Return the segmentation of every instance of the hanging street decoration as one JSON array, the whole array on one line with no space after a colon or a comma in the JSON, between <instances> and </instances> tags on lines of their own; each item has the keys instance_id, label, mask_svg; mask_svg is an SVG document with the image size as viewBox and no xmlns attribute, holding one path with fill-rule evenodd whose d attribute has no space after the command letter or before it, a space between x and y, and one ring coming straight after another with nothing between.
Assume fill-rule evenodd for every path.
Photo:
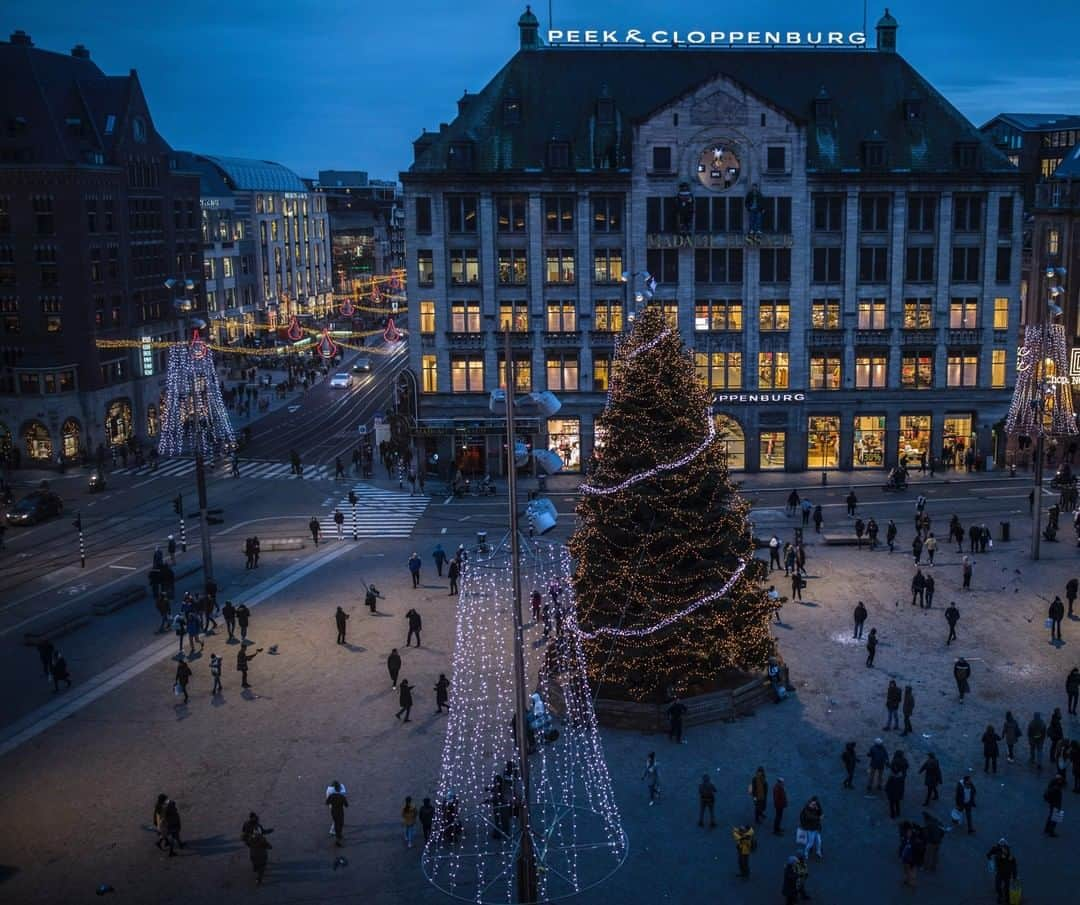
<instances>
[{"instance_id":1,"label":"hanging street decoration","mask_svg":"<svg viewBox=\"0 0 1080 905\"><path fill-rule=\"evenodd\" d=\"M402 334L396 327L394 321L394 317L390 316L388 319L388 323L383 335L386 342L391 343L396 343L402 339Z\"/></svg>"},{"instance_id":2,"label":"hanging street decoration","mask_svg":"<svg viewBox=\"0 0 1080 905\"><path fill-rule=\"evenodd\" d=\"M342 316L347 317L352 317L355 311L355 307L350 299L346 298L343 302L340 309Z\"/></svg>"},{"instance_id":3,"label":"hanging street decoration","mask_svg":"<svg viewBox=\"0 0 1080 905\"><path fill-rule=\"evenodd\" d=\"M170 346L166 376L165 396L161 413L161 428L158 451L162 456L177 456L199 452L208 463L225 455L235 446L236 438L223 400L211 350L200 340L197 346L194 340L189 343L179 342Z\"/></svg>"},{"instance_id":4,"label":"hanging street decoration","mask_svg":"<svg viewBox=\"0 0 1080 905\"><path fill-rule=\"evenodd\" d=\"M206 343L201 339L199 328L194 328L192 332L192 337L190 341L190 345L192 354L196 359L203 359L208 353L208 349Z\"/></svg>"},{"instance_id":5,"label":"hanging street decoration","mask_svg":"<svg viewBox=\"0 0 1080 905\"><path fill-rule=\"evenodd\" d=\"M328 360L333 358L338 354L339 350L338 346L330 335L328 328L324 327L322 335L315 345L318 352L323 358Z\"/></svg>"},{"instance_id":6,"label":"hanging street decoration","mask_svg":"<svg viewBox=\"0 0 1080 905\"><path fill-rule=\"evenodd\" d=\"M292 315L290 319L287 335L290 340L295 342L301 339L303 335L303 330L296 315Z\"/></svg>"}]
</instances>

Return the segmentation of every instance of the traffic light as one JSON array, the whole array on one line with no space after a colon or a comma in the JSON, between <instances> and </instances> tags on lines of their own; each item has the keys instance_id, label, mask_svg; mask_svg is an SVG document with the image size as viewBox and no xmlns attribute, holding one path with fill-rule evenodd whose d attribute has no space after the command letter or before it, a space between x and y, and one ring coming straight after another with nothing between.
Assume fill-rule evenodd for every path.
<instances>
[{"instance_id":1,"label":"traffic light","mask_svg":"<svg viewBox=\"0 0 1080 905\"><path fill-rule=\"evenodd\" d=\"M78 531L82 532L81 512L76 514L76 518L72 523L73 527Z\"/></svg>"},{"instance_id":2,"label":"traffic light","mask_svg":"<svg viewBox=\"0 0 1080 905\"><path fill-rule=\"evenodd\" d=\"M350 504L354 506L357 504L358 500L356 493L354 491L350 491L348 496L348 500Z\"/></svg>"},{"instance_id":3,"label":"traffic light","mask_svg":"<svg viewBox=\"0 0 1080 905\"><path fill-rule=\"evenodd\" d=\"M224 519L220 517L224 511L220 509L207 509L207 518L206 520L208 525L218 525L223 524Z\"/></svg>"},{"instance_id":4,"label":"traffic light","mask_svg":"<svg viewBox=\"0 0 1080 905\"><path fill-rule=\"evenodd\" d=\"M178 494L173 501L174 510L175 514L182 517L183 516L182 499L182 495Z\"/></svg>"}]
</instances>

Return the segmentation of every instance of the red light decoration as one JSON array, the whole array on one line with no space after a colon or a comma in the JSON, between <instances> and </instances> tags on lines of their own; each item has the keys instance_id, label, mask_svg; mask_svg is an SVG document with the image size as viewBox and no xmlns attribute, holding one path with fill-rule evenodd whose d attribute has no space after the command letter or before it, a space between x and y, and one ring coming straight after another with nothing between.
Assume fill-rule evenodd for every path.
<instances>
[{"instance_id":1,"label":"red light decoration","mask_svg":"<svg viewBox=\"0 0 1080 905\"><path fill-rule=\"evenodd\" d=\"M346 298L340 309L342 316L351 318L355 311L355 308L350 299Z\"/></svg>"},{"instance_id":2,"label":"red light decoration","mask_svg":"<svg viewBox=\"0 0 1080 905\"><path fill-rule=\"evenodd\" d=\"M275 328L277 323L277 310L274 308L267 308L267 320L269 328Z\"/></svg>"},{"instance_id":3,"label":"red light decoration","mask_svg":"<svg viewBox=\"0 0 1080 905\"><path fill-rule=\"evenodd\" d=\"M382 299L381 294L379 287L377 283L373 283L372 287L371 296L372 301L377 304L380 303Z\"/></svg>"},{"instance_id":4,"label":"red light decoration","mask_svg":"<svg viewBox=\"0 0 1080 905\"><path fill-rule=\"evenodd\" d=\"M288 338L294 342L300 340L304 334L296 315L292 315L290 321L287 333Z\"/></svg>"},{"instance_id":5,"label":"red light decoration","mask_svg":"<svg viewBox=\"0 0 1080 905\"><path fill-rule=\"evenodd\" d=\"M401 340L402 336L401 332L396 327L392 316L388 318L388 323L383 335L386 342L391 343L397 342Z\"/></svg>"},{"instance_id":6,"label":"red light decoration","mask_svg":"<svg viewBox=\"0 0 1080 905\"><path fill-rule=\"evenodd\" d=\"M199 329L195 328L192 332L192 336L190 342L193 357L198 360L205 358L207 354L207 348L206 343L202 340Z\"/></svg>"},{"instance_id":7,"label":"red light decoration","mask_svg":"<svg viewBox=\"0 0 1080 905\"><path fill-rule=\"evenodd\" d=\"M316 344L316 348L319 354L325 359L332 359L338 354L339 348L330 335L328 328L324 327L322 335Z\"/></svg>"}]
</instances>

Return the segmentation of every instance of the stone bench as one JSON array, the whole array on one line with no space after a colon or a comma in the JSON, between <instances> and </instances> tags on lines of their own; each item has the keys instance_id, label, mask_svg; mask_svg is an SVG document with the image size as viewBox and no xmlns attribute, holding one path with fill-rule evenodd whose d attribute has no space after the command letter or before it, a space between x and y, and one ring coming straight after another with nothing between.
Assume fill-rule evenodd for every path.
<instances>
[{"instance_id":1,"label":"stone bench","mask_svg":"<svg viewBox=\"0 0 1080 905\"><path fill-rule=\"evenodd\" d=\"M280 538L260 540L260 554L268 552L300 550L305 548L305 542L303 538L297 537Z\"/></svg>"},{"instance_id":2,"label":"stone bench","mask_svg":"<svg viewBox=\"0 0 1080 905\"><path fill-rule=\"evenodd\" d=\"M827 545L859 545L859 540L852 530L851 534L846 534L823 532L819 535L822 539L823 543ZM869 539L864 535L863 542L869 543Z\"/></svg>"},{"instance_id":3,"label":"stone bench","mask_svg":"<svg viewBox=\"0 0 1080 905\"><path fill-rule=\"evenodd\" d=\"M35 646L43 640L54 640L67 634L92 620L92 612L88 610L77 610L67 615L51 620L35 630L24 633L24 645Z\"/></svg>"},{"instance_id":4,"label":"stone bench","mask_svg":"<svg viewBox=\"0 0 1080 905\"><path fill-rule=\"evenodd\" d=\"M147 590L139 585L115 590L102 600L96 601L92 604L92 612L98 615L104 615L120 609L132 603L142 600L146 596Z\"/></svg>"}]
</instances>

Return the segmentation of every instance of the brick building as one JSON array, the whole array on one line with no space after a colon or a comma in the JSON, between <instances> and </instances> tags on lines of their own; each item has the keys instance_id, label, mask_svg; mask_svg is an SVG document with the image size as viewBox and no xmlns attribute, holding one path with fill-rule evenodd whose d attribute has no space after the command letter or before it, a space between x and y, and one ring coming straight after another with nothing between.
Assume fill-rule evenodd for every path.
<instances>
[{"instance_id":1,"label":"brick building","mask_svg":"<svg viewBox=\"0 0 1080 905\"><path fill-rule=\"evenodd\" d=\"M157 436L166 352L150 348L97 348L94 340L172 340L184 335L164 280L176 276L198 279L202 272L198 176L177 170L174 152L156 130L135 69L122 76L106 76L80 44L67 55L36 48L27 34L16 32L0 46L0 244L0 450L8 460L44 462L75 458L79 452Z\"/></svg>"}]
</instances>

